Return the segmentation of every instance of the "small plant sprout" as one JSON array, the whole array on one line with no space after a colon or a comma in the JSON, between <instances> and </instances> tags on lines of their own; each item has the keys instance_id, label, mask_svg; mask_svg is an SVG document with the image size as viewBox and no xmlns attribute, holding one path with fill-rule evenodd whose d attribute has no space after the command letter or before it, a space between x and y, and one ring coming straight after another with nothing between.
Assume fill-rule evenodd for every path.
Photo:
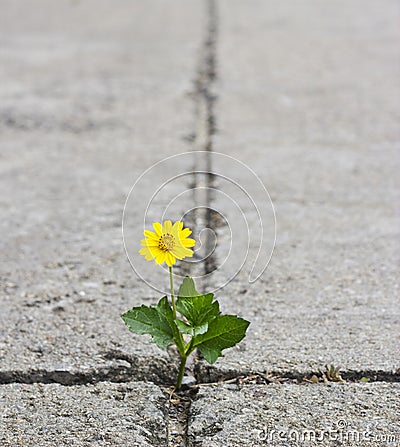
<instances>
[{"instance_id":1,"label":"small plant sprout","mask_svg":"<svg viewBox=\"0 0 400 447\"><path fill-rule=\"evenodd\" d=\"M345 381L341 376L339 370L340 372L340 367L335 367L332 363L329 368L328 365L325 365L325 370L323 371L322 372L319 368L319 372L322 376L322 378L325 383L330 382L335 382L344 383Z\"/></svg>"},{"instance_id":2,"label":"small plant sprout","mask_svg":"<svg viewBox=\"0 0 400 447\"><path fill-rule=\"evenodd\" d=\"M192 248L195 244L195 240L190 238L191 230L184 227L183 222L178 221L173 224L168 219L162 226L159 222L153 224L154 231L145 230L141 248L139 252L148 261L154 260L157 265L165 262L169 269L170 287L170 299L166 296L162 297L155 306L141 306L133 308L121 316L129 330L137 334L148 334L152 336L152 340L159 348L164 349L175 343L181 359L175 388L179 390L181 386L187 360L190 355L196 348L211 365L222 355L222 350L236 345L245 337L249 322L235 315L221 315L218 301L215 301L212 293L202 294L196 290L193 279L187 275L184 279L175 298L172 267L178 260L193 256Z\"/></svg>"}]
</instances>

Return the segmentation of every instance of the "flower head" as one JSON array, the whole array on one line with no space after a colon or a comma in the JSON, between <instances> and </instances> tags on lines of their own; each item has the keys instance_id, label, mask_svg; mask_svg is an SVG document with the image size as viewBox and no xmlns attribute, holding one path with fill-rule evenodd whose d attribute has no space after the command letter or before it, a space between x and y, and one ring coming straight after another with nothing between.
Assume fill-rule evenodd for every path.
<instances>
[{"instance_id":1,"label":"flower head","mask_svg":"<svg viewBox=\"0 0 400 447\"><path fill-rule=\"evenodd\" d=\"M153 223L154 232L147 230L144 231L145 239L141 240L142 247L138 252L144 256L146 260L150 261L154 259L156 264L162 264L164 261L169 267L176 263L177 259L181 260L187 257L193 257L193 250L188 248L195 246L195 240L187 237L193 232L188 228L183 228L183 222L178 221L173 224L170 220L166 220L162 226L159 222Z\"/></svg>"}]
</instances>

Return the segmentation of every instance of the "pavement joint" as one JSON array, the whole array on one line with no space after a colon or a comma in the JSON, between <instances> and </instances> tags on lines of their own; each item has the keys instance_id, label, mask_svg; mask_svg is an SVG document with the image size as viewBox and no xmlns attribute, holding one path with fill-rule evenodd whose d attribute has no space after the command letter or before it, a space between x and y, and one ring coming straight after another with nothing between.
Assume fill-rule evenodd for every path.
<instances>
[{"instance_id":1,"label":"pavement joint","mask_svg":"<svg viewBox=\"0 0 400 447\"><path fill-rule=\"evenodd\" d=\"M40 383L44 384L57 383L66 386L82 385L91 384L102 382L113 382L117 383L135 381L146 381L151 382L157 385L168 385L173 383L177 370L165 359L134 356L117 351L110 351L102 355L104 359L112 361L111 365L101 366L81 371L55 370L43 369L31 369L27 371L13 370L4 370L0 371L0 385L19 383L27 384Z\"/></svg>"},{"instance_id":2,"label":"pavement joint","mask_svg":"<svg viewBox=\"0 0 400 447\"><path fill-rule=\"evenodd\" d=\"M163 391L169 394L167 413L167 432L168 446L171 447L175 446L186 447L190 447L188 435L188 427L190 416L190 409L193 397L198 391L198 387L191 387L191 388L174 393L171 389Z\"/></svg>"},{"instance_id":3,"label":"pavement joint","mask_svg":"<svg viewBox=\"0 0 400 447\"><path fill-rule=\"evenodd\" d=\"M19 383L27 384L40 383L44 384L57 383L61 385L68 386L91 384L102 382L109 382L118 383L136 381L147 381L160 386L170 386L173 382L172 374L168 374L166 370L171 370L170 366L165 365L166 369L164 372L159 364L147 360L141 362L149 367L148 371L143 371L143 365L138 365L140 359L135 359L131 356L121 353L116 358L130 363L130 366L121 365L110 368L91 369L85 372L72 372L64 370L52 370L38 369L25 372L16 370L0 371L0 385ZM215 369L198 360L193 371L196 384L187 388L191 389L198 386L239 381L246 382L257 379L259 383L267 384L272 383L301 383L314 375L318 375L318 371L292 371L280 372L270 371L266 373L251 371L227 370ZM357 382L364 378L368 378L370 382L380 382L395 383L400 382L400 370L390 372L382 370L351 370L340 372L341 377L347 382Z\"/></svg>"},{"instance_id":4,"label":"pavement joint","mask_svg":"<svg viewBox=\"0 0 400 447\"><path fill-rule=\"evenodd\" d=\"M252 371L237 371L233 370L225 371L211 367L207 365L196 366L196 386L216 384L217 383L240 382L244 384L255 380L258 384L281 383L289 383L298 384L310 380L313 375L319 376L319 371L290 371L282 372L268 371L264 373ZM380 370L362 370L358 371L352 370L340 372L341 376L345 382L358 382L363 378L368 378L370 382L382 382L393 383L400 382L400 370L391 372Z\"/></svg>"},{"instance_id":5,"label":"pavement joint","mask_svg":"<svg viewBox=\"0 0 400 447\"><path fill-rule=\"evenodd\" d=\"M209 0L207 4L205 36L200 52L199 62L196 76L193 96L195 104L195 132L194 149L202 152L197 156L194 177L194 199L195 207L205 203L206 207L200 207L196 209L194 229L207 228L214 229L211 205L211 188L215 188L213 180L211 154L213 150L213 144L212 137L216 130L216 118L214 106L217 96L215 92L215 83L217 75L217 61L216 50L218 30L218 14L215 0ZM215 262L213 250L210 246L212 242L207 232L204 238L205 253L210 253L198 267L201 271L197 272L199 276L206 275L214 270Z\"/></svg>"},{"instance_id":6,"label":"pavement joint","mask_svg":"<svg viewBox=\"0 0 400 447\"><path fill-rule=\"evenodd\" d=\"M193 149L201 152L197 154L194 168L193 181L191 185L195 210L193 220L188 222L195 233L202 228L208 228L213 229L211 202L211 190L214 186L213 182L211 154L213 150L212 136L215 132L216 120L214 106L216 100L215 87L217 60L216 62L216 50L218 27L218 18L216 0L208 0L206 4L205 21L205 32L204 39L201 45L198 66L194 84L193 98L195 114L195 124ZM171 447L176 446L189 447L188 426L192 399L191 401L190 393L197 392L198 388L193 387L175 395L176 399L169 401L167 424L168 445ZM209 254L202 263L197 264L189 263L183 271L188 275L202 277L213 271L215 267L214 252L210 247L211 242L207 232L203 242L205 249L205 253ZM197 361L201 358L200 353L195 351L192 371L197 383L196 368ZM200 289L205 289L206 285L205 281L200 281ZM200 206L205 203L206 207Z\"/></svg>"}]
</instances>

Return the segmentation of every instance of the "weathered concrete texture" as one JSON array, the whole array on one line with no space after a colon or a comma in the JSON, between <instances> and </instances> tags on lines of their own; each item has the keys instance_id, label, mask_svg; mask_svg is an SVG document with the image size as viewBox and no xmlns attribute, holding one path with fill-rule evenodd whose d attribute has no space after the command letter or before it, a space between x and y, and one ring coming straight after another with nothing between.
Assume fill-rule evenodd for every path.
<instances>
[{"instance_id":1,"label":"weathered concrete texture","mask_svg":"<svg viewBox=\"0 0 400 447\"><path fill-rule=\"evenodd\" d=\"M237 157L255 169L269 190L276 208L278 241L270 267L254 286L247 283L249 263L218 295L224 313L238 313L251 321L248 337L209 370L206 364L197 370L197 380L212 380L225 372L266 371L307 373L329 363L373 374L382 368L388 375L399 366L398 251L399 222L392 205L399 199L398 152L398 6L394 0L339 0L330 4L314 0L251 2L220 0L204 21L207 2L201 0L168 2L159 0L110 2L103 0L17 2L0 0L0 136L0 207L6 218L1 221L0 354L1 446L161 446L185 442L186 427L193 447L240 447L264 445L273 428L293 437L287 440L274 436L271 445L299 445L298 438L307 431L339 428L345 445L364 445L353 438L368 430L373 436L367 445L391 445L389 436L399 436L398 415L399 385L383 383L328 385L318 384L201 386L186 421L187 400L169 402L159 387L143 381L172 382L176 369L174 352L162 353L143 336L131 335L118 316L132 306L153 303L160 294L148 287L158 285L165 290L168 278L164 270L142 260L137 253L145 209L150 194L163 187L149 211L149 220L160 220L164 211L174 220L195 205L221 206L235 233L230 259L243 259L244 227L236 218L237 206L214 190L211 203L195 203L196 194L179 196L196 179L183 177L178 182L163 184L170 176L197 166L208 167L208 160L177 160L174 169L162 168L146 178L126 211L128 253L141 263L147 284L136 277L126 259L121 238L121 215L127 193L140 174L159 159L192 149L209 149L209 134L216 122L218 132L212 136L212 149ZM218 267L229 241L221 218L215 220L219 243L212 260ZM242 195L237 203L250 222L251 236L260 231L254 206ZM243 186L252 182L247 172L222 163L220 170ZM225 282L232 274L229 260L204 283ZM210 182L236 200L236 188L217 176ZM273 236L271 211L264 222L266 239ZM257 206L266 198L257 190L251 195ZM250 258L257 252L257 240L250 238ZM212 170L219 164L211 158ZM194 88L201 98L191 96Z\"/></svg>"},{"instance_id":2,"label":"weathered concrete texture","mask_svg":"<svg viewBox=\"0 0 400 447\"><path fill-rule=\"evenodd\" d=\"M32 369L83 371L116 365L104 359L106 353L113 349L137 356L162 371L168 356L149 343L146 337L135 336L128 331L119 317L121 313L136 305L154 303L161 294L154 292L133 273L125 256L121 235L122 211L127 194L139 175L156 161L188 149L187 137L193 128L193 105L189 94L196 65L197 51L202 38L202 2L178 1L172 6L160 1L141 2L123 1L115 5L105 1L84 0L79 2L42 0L34 4L1 0L0 109L1 151L0 186L2 193L1 253L2 265L0 276L1 285L0 346L1 370L26 372ZM140 258L147 266L155 284L167 283L167 273ZM143 214L131 212L128 224L141 235ZM127 241L137 259L141 241L138 237ZM152 217L159 219L165 203L158 202L151 209ZM142 189L143 193L160 186L152 177ZM186 188L187 178L179 188ZM189 207L182 204L181 213Z\"/></svg>"},{"instance_id":3,"label":"weathered concrete texture","mask_svg":"<svg viewBox=\"0 0 400 447\"><path fill-rule=\"evenodd\" d=\"M252 285L248 283L248 274L258 248L254 242L261 229L254 208L233 185L217 176L214 183L235 200L248 218L251 235L249 258L240 274L220 293L223 311L241 314L252 322L246 340L216 363L218 372L237 369L310 371L332 361L348 370L396 370L400 363L398 344L400 334L399 291L399 215L396 210L400 188L398 172L400 166L399 139L400 86L398 81L400 29L398 25L400 11L396 1L340 1L329 4L307 0L294 3L289 1L252 2L252 6L239 1L220 1L219 6L219 28L216 54L219 78L215 87L218 97L214 112L218 130L213 140L213 149L238 158L254 169L269 190L275 206L277 222L277 243L270 265L260 280ZM246 251L234 242L230 258L210 279L210 288L231 273L239 258L244 260ZM229 230L225 227L216 227L220 244L215 253L215 265L220 266L229 243ZM230 169L227 175L245 187L249 182L247 170ZM216 193L211 205L215 209L229 208ZM263 221L266 238L271 238L273 222L271 218ZM249 189L256 204L261 207L265 199L261 193ZM225 217L235 225L237 212L232 204ZM242 239L247 241L247 232L243 229Z\"/></svg>"},{"instance_id":4,"label":"weathered concrete texture","mask_svg":"<svg viewBox=\"0 0 400 447\"><path fill-rule=\"evenodd\" d=\"M93 446L120 446L155 447L167 445L167 431L165 410L167 397L154 385L139 382L123 384L105 384L65 387L59 384L47 385L24 385L20 384L4 385L0 387L1 416L0 433L1 446L7 447L24 446L28 447L39 446L43 447L66 446L76 447Z\"/></svg>"},{"instance_id":5,"label":"weathered concrete texture","mask_svg":"<svg viewBox=\"0 0 400 447\"><path fill-rule=\"evenodd\" d=\"M400 428L398 422L400 388L398 384L379 384L323 384L248 386L239 389L234 385L201 387L196 399L192 405L189 423L189 437L193 447L255 447L268 445L275 446L331 446L335 445L354 446L397 446L400 442Z\"/></svg>"}]
</instances>

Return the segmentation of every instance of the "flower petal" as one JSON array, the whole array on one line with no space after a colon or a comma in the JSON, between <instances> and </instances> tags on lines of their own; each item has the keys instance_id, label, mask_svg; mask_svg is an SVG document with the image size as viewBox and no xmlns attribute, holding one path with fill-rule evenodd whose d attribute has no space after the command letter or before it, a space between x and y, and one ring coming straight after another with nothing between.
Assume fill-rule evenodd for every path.
<instances>
[{"instance_id":1,"label":"flower petal","mask_svg":"<svg viewBox=\"0 0 400 447\"><path fill-rule=\"evenodd\" d=\"M172 228L173 228L171 220L166 220L164 223L163 234L167 234L166 233L172 234Z\"/></svg>"},{"instance_id":2,"label":"flower petal","mask_svg":"<svg viewBox=\"0 0 400 447\"><path fill-rule=\"evenodd\" d=\"M143 233L146 238L158 241L160 236L159 237L156 233L149 230L145 230Z\"/></svg>"},{"instance_id":3,"label":"flower petal","mask_svg":"<svg viewBox=\"0 0 400 447\"><path fill-rule=\"evenodd\" d=\"M159 222L155 222L154 224L153 222L153 227L158 237L162 236L162 226Z\"/></svg>"},{"instance_id":4,"label":"flower petal","mask_svg":"<svg viewBox=\"0 0 400 447\"><path fill-rule=\"evenodd\" d=\"M174 265L176 261L176 259L173 255L173 254L168 251L166 252L165 253L165 260L167 265L170 266Z\"/></svg>"},{"instance_id":5,"label":"flower petal","mask_svg":"<svg viewBox=\"0 0 400 447\"><path fill-rule=\"evenodd\" d=\"M144 247L139 250L139 253L144 256L146 260L151 261L153 258L154 260L155 255L150 249L149 247Z\"/></svg>"},{"instance_id":6,"label":"flower petal","mask_svg":"<svg viewBox=\"0 0 400 447\"><path fill-rule=\"evenodd\" d=\"M162 264L165 260L166 256L166 252L160 250L155 259L156 264Z\"/></svg>"},{"instance_id":7,"label":"flower petal","mask_svg":"<svg viewBox=\"0 0 400 447\"><path fill-rule=\"evenodd\" d=\"M186 239L181 239L181 244L185 247L191 247L195 246L196 242L194 239L188 238Z\"/></svg>"},{"instance_id":8,"label":"flower petal","mask_svg":"<svg viewBox=\"0 0 400 447\"><path fill-rule=\"evenodd\" d=\"M181 245L178 245L171 250L171 253L177 258L181 260L182 259L185 257L192 257L193 255L193 251Z\"/></svg>"},{"instance_id":9,"label":"flower petal","mask_svg":"<svg viewBox=\"0 0 400 447\"><path fill-rule=\"evenodd\" d=\"M192 232L189 228L185 228L179 232L179 236L181 239L184 238L188 237Z\"/></svg>"},{"instance_id":10,"label":"flower petal","mask_svg":"<svg viewBox=\"0 0 400 447\"><path fill-rule=\"evenodd\" d=\"M179 221L176 221L173 226L173 228L176 232L180 232L182 230L183 226L183 222Z\"/></svg>"},{"instance_id":11,"label":"flower petal","mask_svg":"<svg viewBox=\"0 0 400 447\"><path fill-rule=\"evenodd\" d=\"M148 239L142 239L141 242L142 246L150 246L157 247L158 245L158 240Z\"/></svg>"}]
</instances>

